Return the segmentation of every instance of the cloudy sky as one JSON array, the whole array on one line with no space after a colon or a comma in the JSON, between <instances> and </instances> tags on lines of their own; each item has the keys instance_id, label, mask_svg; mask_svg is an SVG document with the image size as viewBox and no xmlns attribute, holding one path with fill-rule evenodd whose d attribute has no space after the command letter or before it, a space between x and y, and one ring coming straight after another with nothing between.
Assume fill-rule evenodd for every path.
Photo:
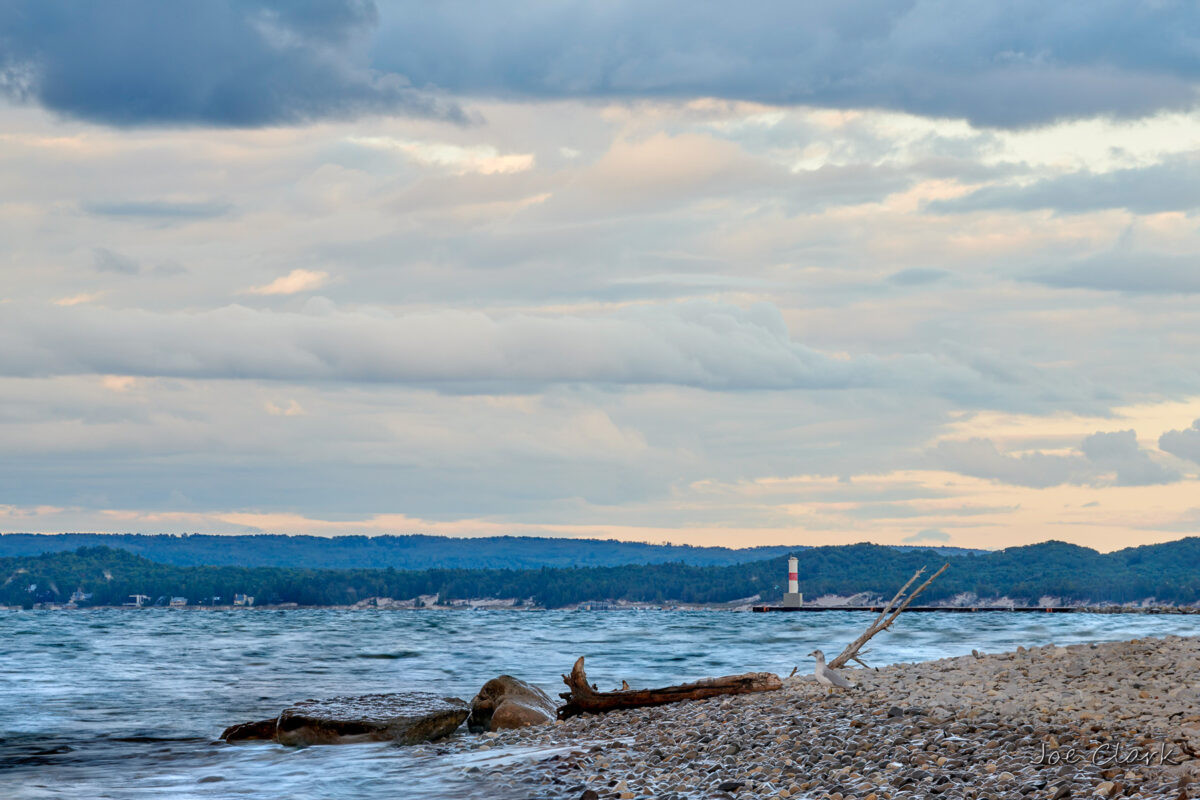
<instances>
[{"instance_id":1,"label":"cloudy sky","mask_svg":"<svg viewBox=\"0 0 1200 800\"><path fill-rule=\"evenodd\" d=\"M992 548L1056 538L1107 550L1200 532L1200 13L1192 2L960 2L949 0L725 3L515 0L504 4L351 0L10 0L0 6L0 531L540 534L719 544L918 542Z\"/></svg>"}]
</instances>

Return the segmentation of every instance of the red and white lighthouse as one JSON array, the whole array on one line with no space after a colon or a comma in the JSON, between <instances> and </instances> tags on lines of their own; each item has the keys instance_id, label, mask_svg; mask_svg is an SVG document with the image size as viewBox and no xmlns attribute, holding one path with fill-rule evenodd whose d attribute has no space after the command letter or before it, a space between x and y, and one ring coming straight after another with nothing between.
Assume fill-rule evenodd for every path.
<instances>
[{"instance_id":1,"label":"red and white lighthouse","mask_svg":"<svg viewBox=\"0 0 1200 800\"><path fill-rule=\"evenodd\" d=\"M803 596L799 593L798 582L798 559L795 557L789 557L788 562L788 588L787 592L784 596L784 607L799 607L803 605Z\"/></svg>"}]
</instances>

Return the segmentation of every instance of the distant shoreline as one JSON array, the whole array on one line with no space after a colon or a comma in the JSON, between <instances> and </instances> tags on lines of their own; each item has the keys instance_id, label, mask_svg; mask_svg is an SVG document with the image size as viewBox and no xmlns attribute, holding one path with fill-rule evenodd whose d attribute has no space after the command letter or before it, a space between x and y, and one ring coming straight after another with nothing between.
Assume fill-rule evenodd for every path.
<instances>
[{"instance_id":1,"label":"distant shoreline","mask_svg":"<svg viewBox=\"0 0 1200 800\"><path fill-rule=\"evenodd\" d=\"M331 569L163 564L121 549L97 548L0 560L0 605L30 607L154 605L243 605L410 608L423 606L574 608L601 610L628 608L706 608L740 610L781 602L788 588L789 560L783 557L726 566L694 566L681 563L559 567L402 570L389 568ZM885 600L916 571L943 562L947 571L921 598L923 605L974 609L1015 607L1162 610L1200 608L1200 577L1193 566L1200 561L1200 536L1175 543L1104 555L1060 543L984 555L950 556L862 544L797 551L797 592L815 607L874 607Z\"/></svg>"},{"instance_id":2,"label":"distant shoreline","mask_svg":"<svg viewBox=\"0 0 1200 800\"><path fill-rule=\"evenodd\" d=\"M480 605L440 605L420 607L407 606L305 605L288 603L271 605L240 606L226 605L191 605L180 607L157 605L104 605L38 604L30 609L14 606L0 606L0 611L81 611L104 610L189 612L234 611L238 612L312 610L337 610L361 612L466 612L493 611L514 612L577 611L593 613L639 611L721 611L733 613L749 613L755 610L751 606L721 604L699 605L675 604L582 604L553 608L536 606ZM932 606L906 609L908 613L952 613L997 614L1020 613L1075 613L1113 615L1200 615L1200 606L1090 606L1064 606L1049 609L1035 606L972 608L949 606ZM877 609L859 606L826 605L805 607L788 611L811 612L878 613Z\"/></svg>"}]
</instances>

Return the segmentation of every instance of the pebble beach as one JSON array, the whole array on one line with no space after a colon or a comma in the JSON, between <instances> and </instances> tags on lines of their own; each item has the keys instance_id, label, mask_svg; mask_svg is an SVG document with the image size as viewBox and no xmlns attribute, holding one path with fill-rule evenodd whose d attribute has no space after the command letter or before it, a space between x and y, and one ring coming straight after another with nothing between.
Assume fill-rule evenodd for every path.
<instances>
[{"instance_id":1,"label":"pebble beach","mask_svg":"<svg viewBox=\"0 0 1200 800\"><path fill-rule=\"evenodd\" d=\"M511 758L489 758L465 770L500 789L528 790L530 797L683 800L687 798L819 798L831 800L888 800L896 798L1194 798L1200 795L1200 726L1200 638L1171 636L1113 643L1049 646L844 672L857 686L831 694L810 675L811 659L777 691L579 717L551 725L454 739L425 747L515 755ZM622 678L597 674L601 688Z\"/></svg>"}]
</instances>

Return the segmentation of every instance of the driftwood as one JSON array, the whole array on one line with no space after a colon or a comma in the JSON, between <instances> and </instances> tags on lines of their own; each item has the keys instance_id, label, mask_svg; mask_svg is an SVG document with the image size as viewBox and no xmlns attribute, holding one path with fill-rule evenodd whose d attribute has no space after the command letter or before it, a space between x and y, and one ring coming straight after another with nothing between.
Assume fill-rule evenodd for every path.
<instances>
[{"instance_id":1,"label":"driftwood","mask_svg":"<svg viewBox=\"0 0 1200 800\"><path fill-rule=\"evenodd\" d=\"M584 658L580 657L575 663L570 675L563 675L563 681L570 690L559 695L567 702L557 711L558 719L566 719L584 713L601 713L621 709L662 705L687 700L694 700L723 695L753 693L782 689L782 680L773 673L754 673L705 679L697 682L653 689L624 689L610 692L599 692L588 681L584 668ZM623 688L628 686L623 680Z\"/></svg>"},{"instance_id":2,"label":"driftwood","mask_svg":"<svg viewBox=\"0 0 1200 800\"><path fill-rule=\"evenodd\" d=\"M860 649L874 636L884 630L888 630L895 620L911 603L919 595L941 574L949 567L948 562L908 595L904 594L908 589L925 571L925 567L920 568L896 594L866 631L850 644L837 656L828 663L829 668L837 669L852 660L866 668L867 664L860 659Z\"/></svg>"}]
</instances>

